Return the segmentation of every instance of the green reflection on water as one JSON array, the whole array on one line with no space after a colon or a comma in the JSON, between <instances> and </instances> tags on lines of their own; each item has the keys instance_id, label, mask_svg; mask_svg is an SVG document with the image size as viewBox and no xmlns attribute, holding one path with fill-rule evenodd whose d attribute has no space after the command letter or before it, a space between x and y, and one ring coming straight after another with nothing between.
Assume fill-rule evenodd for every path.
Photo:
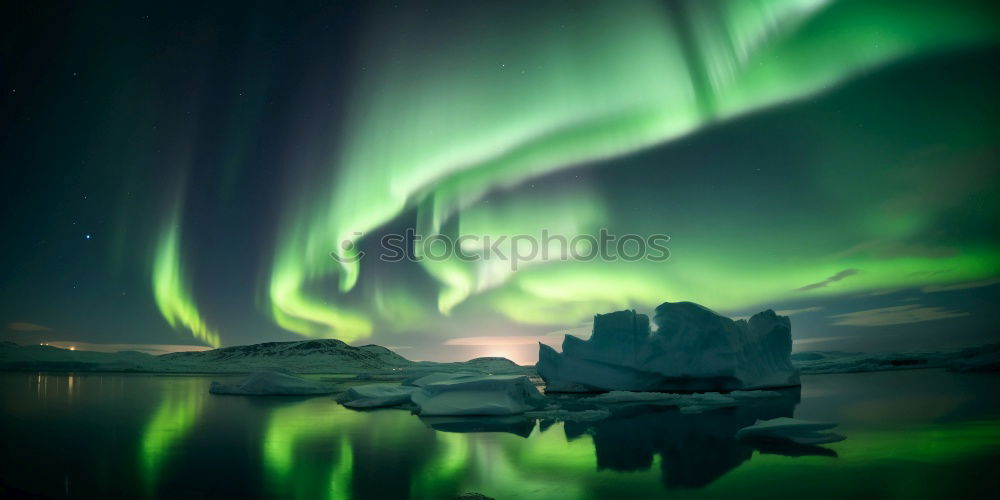
<instances>
[{"instance_id":1,"label":"green reflection on water","mask_svg":"<svg viewBox=\"0 0 1000 500\"><path fill-rule=\"evenodd\" d=\"M350 482L352 478L353 468L353 455L350 443L346 438L341 438L339 460L337 464L331 472L330 487L330 494L328 498L348 498L350 495Z\"/></svg>"},{"instance_id":2,"label":"green reflection on water","mask_svg":"<svg viewBox=\"0 0 1000 500\"><path fill-rule=\"evenodd\" d=\"M470 463L469 440L467 435L445 432L436 432L435 437L435 445L434 456L415 476L410 489L411 496L415 498L428 498L445 497L449 494L453 495L457 485L461 483L461 479L467 474Z\"/></svg>"},{"instance_id":3,"label":"green reflection on water","mask_svg":"<svg viewBox=\"0 0 1000 500\"><path fill-rule=\"evenodd\" d=\"M460 436L438 431L437 440L450 443L440 448L413 485L412 498L439 498L458 491L475 491L498 498L606 498L617 496L651 497L666 494L678 497L730 497L755 492L783 492L824 497L875 494L893 497L932 497L963 489L975 490L975 480L959 487L953 483L965 476L975 477L975 467L987 464L1000 448L1000 420L899 428L846 431L849 440L830 446L840 457L815 456L795 457L754 452L750 459L738 464L704 487L674 487L666 484L665 470L692 467L691 463L658 454L647 465L627 471L601 469L597 464L595 443L588 434L568 441L562 424L555 424L544 432L534 431L528 440L509 435L472 434ZM704 455L703 444L695 440L689 450L683 442L676 445L692 456Z\"/></svg>"},{"instance_id":4,"label":"green reflection on water","mask_svg":"<svg viewBox=\"0 0 1000 500\"><path fill-rule=\"evenodd\" d=\"M163 399L143 432L140 447L140 457L142 480L148 494L154 491L163 467L180 440L190 431L202 410L204 399L204 384L196 379L169 381L164 391Z\"/></svg>"},{"instance_id":5,"label":"green reflection on water","mask_svg":"<svg viewBox=\"0 0 1000 500\"><path fill-rule=\"evenodd\" d=\"M988 475L988 466L1000 453L1000 421L981 414L976 421L896 423L884 418L845 421L842 431L849 439L829 446L838 456L787 456L763 453L731 439L734 430L756 418L769 418L747 410L722 410L699 415L682 415L672 411L642 411L615 415L597 424L527 424L523 431L485 432L481 420L477 432L448 432L429 428L436 423L399 411L353 412L327 398L258 400L246 407L244 398L225 398L207 408L203 381L178 379L164 386L163 398L142 432L139 467L147 495L161 490L176 467L166 467L205 432L190 435L195 426L212 426L216 420L204 416L231 404L247 422L260 423L263 495L296 498L449 498L471 490L496 498L587 498L672 496L677 497L728 497L753 493L780 492L782 496L848 497L852 496L929 497L977 492ZM684 479L708 477L699 485ZM225 431L207 430L214 436L226 436Z\"/></svg>"},{"instance_id":6,"label":"green reflection on water","mask_svg":"<svg viewBox=\"0 0 1000 500\"><path fill-rule=\"evenodd\" d=\"M364 423L365 414L340 411L326 399L318 398L295 403L272 411L267 421L263 443L263 459L266 478L272 493L285 497L300 498L322 498L335 499L350 498L354 463L354 455L348 431Z\"/></svg>"},{"instance_id":7,"label":"green reflection on water","mask_svg":"<svg viewBox=\"0 0 1000 500\"><path fill-rule=\"evenodd\" d=\"M551 497L555 494L563 498L577 498L584 495L580 481L567 479L593 474L597 469L593 442L589 435L572 440L566 438L563 423L557 423L540 433L537 428L527 440L518 441L508 440L501 450L502 454L494 463L497 473L483 486L495 496L505 498L531 492L537 497Z\"/></svg>"},{"instance_id":8,"label":"green reflection on water","mask_svg":"<svg viewBox=\"0 0 1000 500\"><path fill-rule=\"evenodd\" d=\"M411 498L444 498L468 491L475 491L499 498L526 497L549 498L555 495L561 498L574 498L582 495L580 485L575 483L574 477L579 477L596 471L593 444L589 438L567 441L562 430L562 424L556 424L542 434L536 427L527 439L510 433L472 433L466 434L438 431L435 435L436 444L433 455L414 478L411 489Z\"/></svg>"},{"instance_id":9,"label":"green reflection on water","mask_svg":"<svg viewBox=\"0 0 1000 500\"><path fill-rule=\"evenodd\" d=\"M842 497L852 495L880 496L895 498L944 498L974 492L983 478L977 477L979 468L990 467L1000 449L1000 421L989 420L871 430L845 430L848 440L829 446L839 454L838 458L810 457L793 458L755 453L752 459L703 490L699 494L726 495L741 491L769 491L780 485L786 494L805 493L821 484L824 491L814 493L822 497Z\"/></svg>"}]
</instances>

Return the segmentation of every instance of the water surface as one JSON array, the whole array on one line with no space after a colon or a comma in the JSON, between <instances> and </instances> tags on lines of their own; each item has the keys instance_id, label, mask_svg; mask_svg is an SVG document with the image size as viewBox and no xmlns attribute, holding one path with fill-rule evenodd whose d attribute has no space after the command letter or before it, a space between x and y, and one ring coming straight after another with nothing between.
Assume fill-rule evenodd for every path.
<instances>
[{"instance_id":1,"label":"water surface","mask_svg":"<svg viewBox=\"0 0 1000 500\"><path fill-rule=\"evenodd\" d=\"M995 394L1000 377L923 370L873 373L804 376L802 391L787 391L781 399L687 416L672 408L634 406L618 409L610 419L594 423L569 423L521 419L423 419L400 410L357 412L341 407L329 396L307 398L216 396L207 393L212 376L0 373L0 486L5 494L31 493L52 497L137 497L448 498L471 490L498 498L803 497L887 496L892 497L982 496L999 486L995 470L1000 463L1000 404ZM758 419L778 416L835 421L848 440L823 447L752 446L731 439L734 431Z\"/></svg>"}]
</instances>

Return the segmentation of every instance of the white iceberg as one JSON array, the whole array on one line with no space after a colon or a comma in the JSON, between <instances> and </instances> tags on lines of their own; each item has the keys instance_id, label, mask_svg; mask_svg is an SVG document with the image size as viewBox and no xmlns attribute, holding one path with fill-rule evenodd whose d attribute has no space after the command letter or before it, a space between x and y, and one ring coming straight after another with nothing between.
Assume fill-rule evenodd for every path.
<instances>
[{"instance_id":1,"label":"white iceberg","mask_svg":"<svg viewBox=\"0 0 1000 500\"><path fill-rule=\"evenodd\" d=\"M654 319L657 329L651 334L648 317L630 310L595 316L592 337L586 341L571 335L565 335L561 353L542 343L536 368L546 383L546 390L554 392L599 392L613 390L640 391L709 391L799 386L799 372L791 363L790 320L769 310L759 313L747 320L733 321L690 301L658 305Z\"/></svg>"},{"instance_id":2,"label":"white iceberg","mask_svg":"<svg viewBox=\"0 0 1000 500\"><path fill-rule=\"evenodd\" d=\"M397 384L370 384L352 387L338 398L338 402L347 407L354 408L372 408L398 406L410 403L412 394L418 387L395 385Z\"/></svg>"},{"instance_id":3,"label":"white iceberg","mask_svg":"<svg viewBox=\"0 0 1000 500\"><path fill-rule=\"evenodd\" d=\"M343 405L354 408L369 408L393 406L416 405L415 412L423 416L493 416L516 415L546 406L546 399L525 375L479 375L467 372L434 373L406 382L402 385L384 384L354 386L338 399Z\"/></svg>"},{"instance_id":4,"label":"white iceberg","mask_svg":"<svg viewBox=\"0 0 1000 500\"><path fill-rule=\"evenodd\" d=\"M336 387L317 381L304 379L283 371L269 370L254 373L244 380L236 384L228 385L213 381L209 390L212 394L242 395L310 395L327 394L336 392Z\"/></svg>"},{"instance_id":5,"label":"white iceberg","mask_svg":"<svg viewBox=\"0 0 1000 500\"><path fill-rule=\"evenodd\" d=\"M833 423L808 421L787 417L781 417L769 420L758 420L754 425L740 429L736 434L736 438L741 440L748 439L783 440L805 445L814 445L832 443L846 439L843 435L824 431L834 428L837 424Z\"/></svg>"},{"instance_id":6,"label":"white iceberg","mask_svg":"<svg viewBox=\"0 0 1000 500\"><path fill-rule=\"evenodd\" d=\"M546 399L529 380L525 375L483 376L472 377L463 375L457 375L427 384L412 394L411 399L419 408L418 412L422 416L457 415L487 415L492 416L520 414L528 411L546 406Z\"/></svg>"}]
</instances>

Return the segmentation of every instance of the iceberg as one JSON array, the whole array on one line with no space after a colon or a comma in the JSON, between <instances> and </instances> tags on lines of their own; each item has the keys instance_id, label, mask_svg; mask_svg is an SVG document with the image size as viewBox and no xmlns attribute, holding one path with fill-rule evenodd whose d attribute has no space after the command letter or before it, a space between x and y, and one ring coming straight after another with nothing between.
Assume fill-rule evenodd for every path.
<instances>
[{"instance_id":1,"label":"iceberg","mask_svg":"<svg viewBox=\"0 0 1000 500\"><path fill-rule=\"evenodd\" d=\"M758 420L754 425L740 429L735 436L737 440L783 440L802 445L816 445L837 442L846 438L842 435L829 432L824 432L838 425L834 423L808 421L787 417L780 417L775 419L765 420Z\"/></svg>"},{"instance_id":2,"label":"iceberg","mask_svg":"<svg viewBox=\"0 0 1000 500\"><path fill-rule=\"evenodd\" d=\"M527 411L546 407L546 399L525 375L479 375L467 372L433 373L406 382L402 385L384 384L354 386L338 399L340 403L353 408L368 408L411 405L417 406L415 412L423 416L495 416L520 415Z\"/></svg>"},{"instance_id":3,"label":"iceberg","mask_svg":"<svg viewBox=\"0 0 1000 500\"><path fill-rule=\"evenodd\" d=\"M403 385L407 386L422 387L433 383L445 381L453 381L484 376L481 373L462 371L456 372L438 372L417 376L403 381Z\"/></svg>"},{"instance_id":4,"label":"iceberg","mask_svg":"<svg viewBox=\"0 0 1000 500\"><path fill-rule=\"evenodd\" d=\"M316 395L336 392L336 388L330 385L321 382L304 379L283 371L273 370L255 372L247 378L237 384L229 385L214 381L211 384L209 392L213 394L238 395Z\"/></svg>"},{"instance_id":5,"label":"iceberg","mask_svg":"<svg viewBox=\"0 0 1000 500\"><path fill-rule=\"evenodd\" d=\"M545 398L530 381L527 376L519 375L485 376L472 377L460 375L424 385L420 390L413 393L411 399L419 408L419 415L425 416L475 415L496 416L521 414L530 410L544 408L547 404Z\"/></svg>"},{"instance_id":6,"label":"iceberg","mask_svg":"<svg viewBox=\"0 0 1000 500\"><path fill-rule=\"evenodd\" d=\"M411 403L411 395L418 388L410 386L391 384L371 384L352 387L336 400L343 405L350 408L375 408L405 405Z\"/></svg>"},{"instance_id":7,"label":"iceberg","mask_svg":"<svg viewBox=\"0 0 1000 500\"><path fill-rule=\"evenodd\" d=\"M536 369L545 382L547 392L664 391L725 391L799 386L799 371L791 363L791 332L789 319L770 310L763 311L746 320L732 320L692 302L666 302L656 308L653 321L657 328L651 333L648 316L629 310L595 315L591 339L586 340L570 335L565 336L561 353L541 343Z\"/></svg>"}]
</instances>

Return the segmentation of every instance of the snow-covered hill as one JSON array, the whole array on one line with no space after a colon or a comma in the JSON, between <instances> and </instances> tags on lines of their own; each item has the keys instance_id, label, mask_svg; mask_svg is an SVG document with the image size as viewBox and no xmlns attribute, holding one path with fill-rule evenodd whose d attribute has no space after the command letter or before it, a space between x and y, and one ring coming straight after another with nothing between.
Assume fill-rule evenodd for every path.
<instances>
[{"instance_id":1,"label":"snow-covered hill","mask_svg":"<svg viewBox=\"0 0 1000 500\"><path fill-rule=\"evenodd\" d=\"M470 371L486 373L522 373L533 372L533 368L519 366L505 358L480 358L458 363L413 362L384 347L373 345L355 347L334 339L315 339L289 342L274 342L221 348L197 352L178 352L157 356L131 351L111 353L62 349L44 345L21 346L10 342L0 342L0 370L173 372L182 373L246 373L260 370L278 368L298 373L357 374L376 375L386 379L399 378L427 371Z\"/></svg>"},{"instance_id":2,"label":"snow-covered hill","mask_svg":"<svg viewBox=\"0 0 1000 500\"><path fill-rule=\"evenodd\" d=\"M355 347L334 339L317 339L291 342L274 342L222 348L198 352L181 352L162 355L159 359L174 367L188 371L248 371L267 368L283 368L300 373L352 373L398 369L414 363L388 349L377 345ZM213 365L222 369L212 369Z\"/></svg>"}]
</instances>

